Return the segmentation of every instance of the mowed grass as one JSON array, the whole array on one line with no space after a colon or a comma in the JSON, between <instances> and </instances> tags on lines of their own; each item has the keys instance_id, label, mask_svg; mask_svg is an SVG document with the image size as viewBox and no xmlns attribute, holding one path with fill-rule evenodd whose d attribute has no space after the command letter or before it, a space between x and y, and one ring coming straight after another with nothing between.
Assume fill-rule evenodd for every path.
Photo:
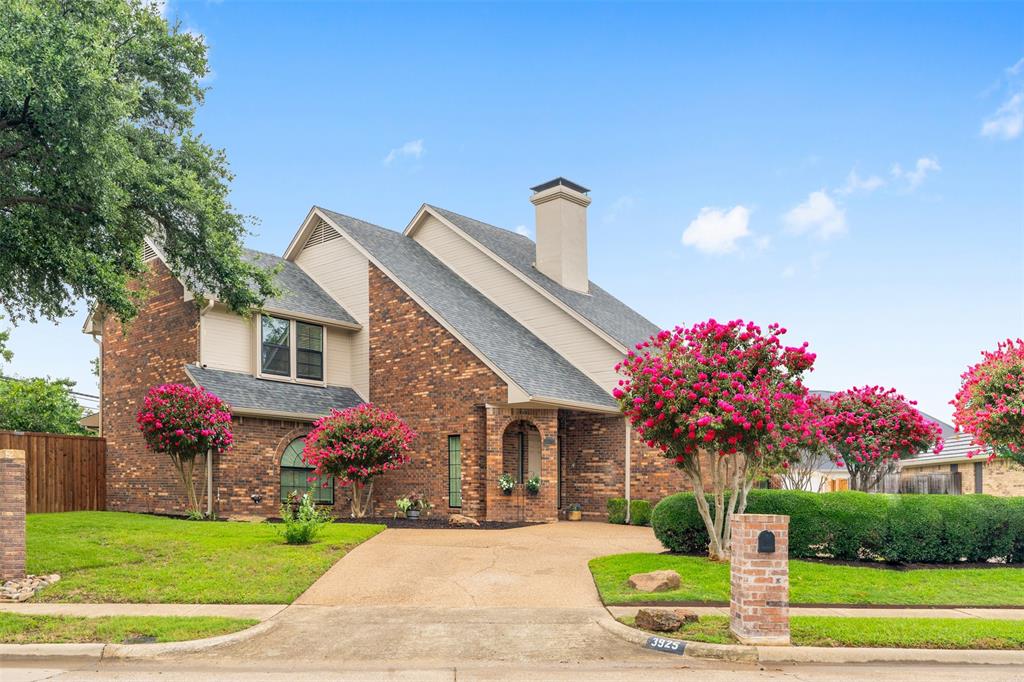
<instances>
[{"instance_id":1,"label":"mowed grass","mask_svg":"<svg viewBox=\"0 0 1024 682\"><path fill-rule=\"evenodd\" d=\"M790 601L794 604L952 605L991 606L1024 606L1024 568L946 568L899 570L882 567L837 565L794 560L790 562ZM626 604L646 601L729 602L729 567L727 563L711 562L701 557L658 554L633 553L608 556L591 560L589 565L602 599L607 604ZM678 571L681 578L680 589L654 593L637 592L628 586L628 577L633 574L665 569Z\"/></svg>"},{"instance_id":2,"label":"mowed grass","mask_svg":"<svg viewBox=\"0 0 1024 682\"><path fill-rule=\"evenodd\" d=\"M847 647L889 647L933 649L1024 649L1024 621L933 618L882 618L793 616L791 620L791 642L797 646ZM655 633L660 636L720 644L733 644L737 642L729 632L728 618L723 616L702 616L697 623L687 624L674 633ZM634 625L634 618L621 618L625 624Z\"/></svg>"},{"instance_id":3,"label":"mowed grass","mask_svg":"<svg viewBox=\"0 0 1024 682\"><path fill-rule=\"evenodd\" d=\"M216 617L126 617L122 616L89 618L81 617L26 615L0 612L0 643L29 644L44 643L123 643L141 639L157 642L171 642L210 637L231 633L255 625L259 620Z\"/></svg>"},{"instance_id":4,"label":"mowed grass","mask_svg":"<svg viewBox=\"0 0 1024 682\"><path fill-rule=\"evenodd\" d=\"M383 525L329 524L315 543L297 546L284 544L276 525L260 523L200 522L118 512L70 512L28 515L27 523L27 570L34 574L60 573L62 580L38 593L32 601L67 602L170 603L290 603L350 549L383 530Z\"/></svg>"}]
</instances>

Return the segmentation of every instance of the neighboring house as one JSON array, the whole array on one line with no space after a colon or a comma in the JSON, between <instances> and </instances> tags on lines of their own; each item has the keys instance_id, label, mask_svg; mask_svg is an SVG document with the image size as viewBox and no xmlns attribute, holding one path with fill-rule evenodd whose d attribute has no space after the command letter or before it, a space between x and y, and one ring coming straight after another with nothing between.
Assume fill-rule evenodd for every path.
<instances>
[{"instance_id":1,"label":"neighboring house","mask_svg":"<svg viewBox=\"0 0 1024 682\"><path fill-rule=\"evenodd\" d=\"M200 309L164 265L158 243L147 243L150 299L127 329L116 319L90 319L85 331L101 336L102 435L108 440L108 501L113 510L180 512L182 502L166 457L147 452L133 417L150 385L185 381L206 387L232 405L236 445L214 461L214 507L224 516L274 516L288 490L304 487L309 474L300 457L301 440L317 417L367 400L395 411L417 432L411 463L374 483L375 513L391 514L395 498L415 491L426 495L438 508L490 520L553 520L570 504L579 503L588 514L603 513L609 497L657 499L687 487L679 471L633 435L610 393L618 381L614 367L630 348L657 331L657 326L587 279L587 189L561 178L533 187L537 241L434 206L422 205L402 234L315 206L309 212L282 257L250 251L247 256L265 265L280 265L280 297L267 302L262 313L243 319L215 301ZM503 472L521 481L537 474L542 480L541 494L502 496L496 483ZM319 488L320 500L347 512L344 488Z\"/></svg>"},{"instance_id":2,"label":"neighboring house","mask_svg":"<svg viewBox=\"0 0 1024 682\"><path fill-rule=\"evenodd\" d=\"M94 412L91 412L83 416L78 422L81 427L92 433L98 433L100 426L100 416L98 411Z\"/></svg>"},{"instance_id":3,"label":"neighboring house","mask_svg":"<svg viewBox=\"0 0 1024 682\"><path fill-rule=\"evenodd\" d=\"M1024 496L1024 467L1001 456L990 460L991 449L985 447L977 454L968 456L979 449L968 434L957 433L946 438L942 451L937 454L931 451L903 461L901 469L901 479L906 480L913 477L922 477L919 484L928 485L927 479L949 477L951 492L962 494L986 494L998 496Z\"/></svg>"}]
</instances>

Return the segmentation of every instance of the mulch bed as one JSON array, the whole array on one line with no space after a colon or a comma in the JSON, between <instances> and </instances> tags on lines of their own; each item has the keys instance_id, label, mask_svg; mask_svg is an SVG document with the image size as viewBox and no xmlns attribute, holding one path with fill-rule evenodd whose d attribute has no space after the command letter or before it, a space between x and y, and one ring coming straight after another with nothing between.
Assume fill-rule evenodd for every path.
<instances>
[{"instance_id":1,"label":"mulch bed","mask_svg":"<svg viewBox=\"0 0 1024 682\"><path fill-rule=\"evenodd\" d=\"M479 526L468 525L464 526L458 526L449 524L446 516L434 516L427 518L422 518L414 520L404 518L382 517L348 518L341 518L335 519L335 523L363 523L384 525L389 528L435 529L501 530L525 527L539 524L532 522L507 522L481 521Z\"/></svg>"}]
</instances>

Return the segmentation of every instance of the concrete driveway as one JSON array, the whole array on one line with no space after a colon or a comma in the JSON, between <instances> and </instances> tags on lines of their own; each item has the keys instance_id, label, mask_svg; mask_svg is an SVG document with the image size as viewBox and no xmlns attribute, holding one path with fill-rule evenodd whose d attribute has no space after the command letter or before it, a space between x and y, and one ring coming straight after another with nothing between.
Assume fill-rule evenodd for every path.
<instances>
[{"instance_id":1,"label":"concrete driveway","mask_svg":"<svg viewBox=\"0 0 1024 682\"><path fill-rule=\"evenodd\" d=\"M586 562L595 557L624 552L659 552L664 550L649 528L582 522L578 523L560 522L499 531L469 530L430 530L390 529L357 547L334 566L295 602L300 605L391 607L490 608L589 608L602 606Z\"/></svg>"}]
</instances>

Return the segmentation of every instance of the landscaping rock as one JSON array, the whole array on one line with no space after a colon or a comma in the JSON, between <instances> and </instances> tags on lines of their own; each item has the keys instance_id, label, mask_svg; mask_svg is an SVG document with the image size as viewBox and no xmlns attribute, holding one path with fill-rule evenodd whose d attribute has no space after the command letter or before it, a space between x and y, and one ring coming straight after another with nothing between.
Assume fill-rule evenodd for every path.
<instances>
[{"instance_id":1,"label":"landscaping rock","mask_svg":"<svg viewBox=\"0 0 1024 682\"><path fill-rule=\"evenodd\" d=\"M670 570L660 570L651 572L631 575L628 581L628 583L632 588L642 592L659 592L672 590L680 587L680 576L676 571Z\"/></svg>"},{"instance_id":2,"label":"landscaping rock","mask_svg":"<svg viewBox=\"0 0 1024 682\"><path fill-rule=\"evenodd\" d=\"M479 526L480 524L476 519L460 514L449 514L448 521L450 525L459 526Z\"/></svg>"},{"instance_id":3,"label":"landscaping rock","mask_svg":"<svg viewBox=\"0 0 1024 682\"><path fill-rule=\"evenodd\" d=\"M680 609L673 610L665 609L655 609L641 608L637 613L635 620L636 627L647 630L662 632L671 632L679 629L684 623L697 622L697 615Z\"/></svg>"},{"instance_id":4,"label":"landscaping rock","mask_svg":"<svg viewBox=\"0 0 1024 682\"><path fill-rule=\"evenodd\" d=\"M35 595L35 593L49 585L61 580L57 573L45 576L28 575L22 579L5 581L0 587L0 602L23 602Z\"/></svg>"}]
</instances>

